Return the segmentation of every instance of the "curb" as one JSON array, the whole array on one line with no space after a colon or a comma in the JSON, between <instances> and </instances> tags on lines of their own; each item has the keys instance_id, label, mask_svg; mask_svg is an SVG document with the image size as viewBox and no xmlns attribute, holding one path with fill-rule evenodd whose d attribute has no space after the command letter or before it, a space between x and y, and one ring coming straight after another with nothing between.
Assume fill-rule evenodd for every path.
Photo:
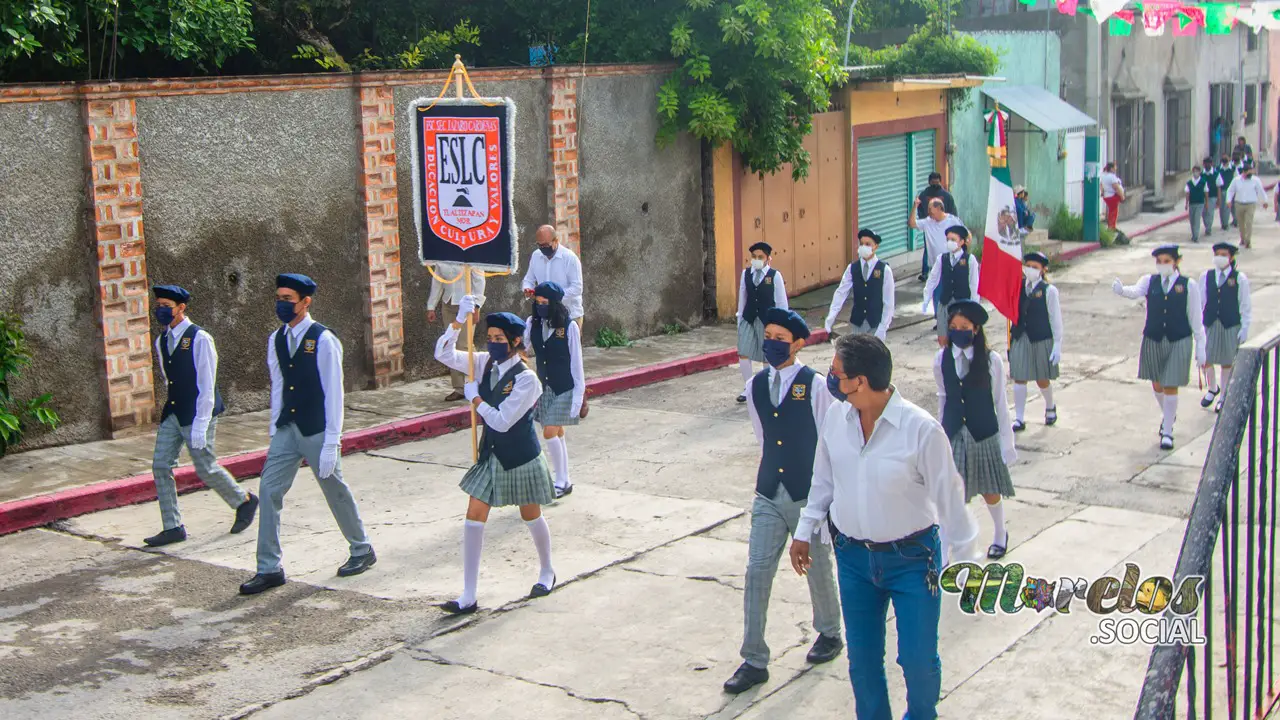
<instances>
[{"instance_id":1,"label":"curb","mask_svg":"<svg viewBox=\"0 0 1280 720\"><path fill-rule=\"evenodd\" d=\"M1102 249L1101 243L1090 243L1085 245L1075 248L1059 254L1055 259L1059 262L1066 262L1098 251Z\"/></svg>"},{"instance_id":2,"label":"curb","mask_svg":"<svg viewBox=\"0 0 1280 720\"><path fill-rule=\"evenodd\" d=\"M156 493L152 474L141 474L0 504L0 536L81 515L155 500ZM343 437L342 451L344 455L389 447L413 441L432 438L468 428L470 411L463 407L400 420L347 433ZM738 361L736 347L642 367L587 381L587 396L606 395L733 365ZM219 464L238 480L259 475L265 463L267 450L257 450L219 459ZM174 477L179 494L204 487L191 465L175 468ZM820 329L812 332L810 345L826 342L827 333Z\"/></svg>"}]
</instances>

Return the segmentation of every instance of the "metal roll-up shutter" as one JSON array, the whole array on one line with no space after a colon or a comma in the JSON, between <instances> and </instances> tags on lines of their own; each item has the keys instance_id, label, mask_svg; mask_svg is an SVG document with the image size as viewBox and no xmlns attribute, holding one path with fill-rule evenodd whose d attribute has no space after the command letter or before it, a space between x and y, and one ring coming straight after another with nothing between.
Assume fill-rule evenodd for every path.
<instances>
[{"instance_id":1,"label":"metal roll-up shutter","mask_svg":"<svg viewBox=\"0 0 1280 720\"><path fill-rule=\"evenodd\" d=\"M895 135L857 140L858 176L858 200L856 228L870 227L883 238L878 255L885 257L909 250L907 214L911 207L909 178L908 135Z\"/></svg>"},{"instance_id":2,"label":"metal roll-up shutter","mask_svg":"<svg viewBox=\"0 0 1280 720\"><path fill-rule=\"evenodd\" d=\"M935 146L936 130L910 133L912 153L911 202L928 186L928 175L935 170ZM918 230L913 232L914 237L911 246L912 251L924 247L925 238L923 231Z\"/></svg>"}]
</instances>

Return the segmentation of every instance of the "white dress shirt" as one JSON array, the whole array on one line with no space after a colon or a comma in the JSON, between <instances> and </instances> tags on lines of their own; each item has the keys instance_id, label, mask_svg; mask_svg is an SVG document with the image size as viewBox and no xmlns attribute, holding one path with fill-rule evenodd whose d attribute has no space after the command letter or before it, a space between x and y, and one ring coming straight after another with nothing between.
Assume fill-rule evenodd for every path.
<instances>
[{"instance_id":1,"label":"white dress shirt","mask_svg":"<svg viewBox=\"0 0 1280 720\"><path fill-rule=\"evenodd\" d=\"M498 432L506 432L527 413L535 407L542 394L542 386L534 371L522 372L517 378L512 391L503 401L500 408L496 408L483 401L475 408L486 426ZM438 340L435 351L435 359L448 367L464 374L468 372L467 353L455 350L459 332L450 324ZM489 352L475 352L473 369L475 382L482 383L485 365L489 362ZM518 354L514 354L495 366L493 372L500 378L523 360Z\"/></svg>"},{"instance_id":2,"label":"white dress shirt","mask_svg":"<svg viewBox=\"0 0 1280 720\"><path fill-rule=\"evenodd\" d=\"M966 509L963 480L956 470L950 444L942 426L926 411L908 401L894 388L889 403L876 421L869 439L865 440L858 411L846 402L834 402L828 411L819 437L811 489L793 538L807 542L828 516L843 535L873 542L892 542L937 524L955 562L973 559L979 526Z\"/></svg>"},{"instance_id":3,"label":"white dress shirt","mask_svg":"<svg viewBox=\"0 0 1280 720\"><path fill-rule=\"evenodd\" d=\"M989 370L991 377L990 384L999 432L1002 459L1006 465L1012 465L1017 458L1006 393L1006 378L1003 361L998 353L988 350ZM934 373L939 401L938 418L940 422L945 408L946 396L942 366L944 353L951 352L954 358L957 376L962 380L967 376L975 352L972 346L963 350L954 345L949 348L940 349L935 355L934 366Z\"/></svg>"},{"instance_id":4,"label":"white dress shirt","mask_svg":"<svg viewBox=\"0 0 1280 720\"><path fill-rule=\"evenodd\" d=\"M426 309L433 312L441 302L456 307L461 304L461 299L467 294L466 283L463 273L464 265L456 263L438 262L433 267L435 273L432 277L432 281ZM483 305L486 282L483 271L472 267L470 272L471 276L471 295L476 296L477 308ZM453 282L443 282L435 277L437 275L446 280L453 280ZM454 318L448 318L451 322Z\"/></svg>"},{"instance_id":5,"label":"white dress shirt","mask_svg":"<svg viewBox=\"0 0 1280 720\"><path fill-rule=\"evenodd\" d=\"M820 435L822 428L822 424L831 405L835 402L826 385L825 375L816 372L811 389L811 403L814 419ZM784 396L789 393L797 375L805 365L797 359L794 363L779 370L768 365L764 372L768 372L767 385L771 390L774 376L781 374L780 392ZM747 406L757 441L763 449L764 436L758 413L753 400L754 377L745 384L743 393L748 399ZM776 407L781 402L776 396L773 400Z\"/></svg>"},{"instance_id":6,"label":"white dress shirt","mask_svg":"<svg viewBox=\"0 0 1280 720\"><path fill-rule=\"evenodd\" d=\"M1238 290L1239 306L1241 318L1241 338L1247 338L1251 322L1251 287L1247 276L1242 272L1237 272L1236 277ZM1222 287L1225 283L1230 269L1223 271L1213 268L1201 274L1200 285L1207 290L1200 293L1201 297L1199 303L1201 320L1203 321L1203 313L1207 303L1208 278L1211 273L1216 274L1216 287Z\"/></svg>"},{"instance_id":7,"label":"white dress shirt","mask_svg":"<svg viewBox=\"0 0 1280 720\"><path fill-rule=\"evenodd\" d=\"M963 221L954 215L947 214L940 220L935 220L930 216L916 220L917 228L923 231L925 235L928 257L935 258L946 252L946 232L948 228L958 225L964 226Z\"/></svg>"},{"instance_id":8,"label":"white dress shirt","mask_svg":"<svg viewBox=\"0 0 1280 720\"><path fill-rule=\"evenodd\" d=\"M776 272L773 278L774 296L774 306L783 309L789 309L789 302L783 277L780 272ZM737 320L741 320L746 307L747 297L746 273L740 273L738 299ZM752 281L758 286L763 280L764 276L771 268L771 264L767 264L760 270L748 270L752 277Z\"/></svg>"},{"instance_id":9,"label":"white dress shirt","mask_svg":"<svg viewBox=\"0 0 1280 720\"><path fill-rule=\"evenodd\" d=\"M1112 197L1124 190L1121 179L1114 172L1102 172L1099 179L1103 198Z\"/></svg>"},{"instance_id":10,"label":"white dress shirt","mask_svg":"<svg viewBox=\"0 0 1280 720\"><path fill-rule=\"evenodd\" d=\"M1202 294L1195 280L1188 278L1187 285L1187 313L1195 344L1198 362L1202 359L1202 355L1207 352L1205 330L1203 324L1203 305ZM1161 282L1161 278L1153 273L1141 277L1134 286L1120 286L1116 293L1130 299L1146 298L1151 281ZM1166 294L1170 292L1175 281L1180 277L1180 272L1176 272L1163 282L1163 288Z\"/></svg>"},{"instance_id":11,"label":"white dress shirt","mask_svg":"<svg viewBox=\"0 0 1280 720\"><path fill-rule=\"evenodd\" d=\"M343 347L332 331L326 330L317 341L317 362L322 390L325 396L325 418L324 445L340 445L344 417ZM282 407L283 376L278 363L275 341L280 330L276 330L268 337L267 360L271 382L271 417L270 434L274 435ZM292 344L296 351L301 347L303 338L315 321L308 313L294 326L285 328L292 337ZM286 345L291 339L286 336Z\"/></svg>"},{"instance_id":12,"label":"white dress shirt","mask_svg":"<svg viewBox=\"0 0 1280 720\"><path fill-rule=\"evenodd\" d=\"M582 268L580 260L574 252L560 244L552 257L548 259L539 249L533 252L522 286L523 290L533 290L541 282L554 282L560 285L564 291L563 302L569 311L571 320L583 317L583 294L584 290Z\"/></svg>"},{"instance_id":13,"label":"white dress shirt","mask_svg":"<svg viewBox=\"0 0 1280 720\"><path fill-rule=\"evenodd\" d=\"M215 344L209 334L202 329L196 334L192 344L193 361L196 369L196 383L197 395L195 407L195 417L191 426L193 435L197 435L206 431L212 419L216 401L215 393L218 358ZM168 382L164 367L161 343L167 339L169 352L171 357L176 350L182 336L192 324L191 319L185 317L176 327L169 328L155 342L156 356L160 366L161 377Z\"/></svg>"},{"instance_id":14,"label":"white dress shirt","mask_svg":"<svg viewBox=\"0 0 1280 720\"><path fill-rule=\"evenodd\" d=\"M1245 204L1251 204L1265 201L1267 197L1266 191L1261 179L1256 176L1246 178L1242 175L1237 175L1232 181L1227 192L1227 201Z\"/></svg>"},{"instance_id":15,"label":"white dress shirt","mask_svg":"<svg viewBox=\"0 0 1280 720\"><path fill-rule=\"evenodd\" d=\"M565 329L569 348L570 362L570 369L574 384L570 417L577 417L580 413L585 391L585 377L583 367L581 339L581 331L576 323L571 322ZM526 321L526 329L524 335L524 348L533 349L531 333L534 325L534 319L531 315ZM549 322L544 321L542 329L542 338L544 342L550 339L555 329Z\"/></svg>"},{"instance_id":16,"label":"white dress shirt","mask_svg":"<svg viewBox=\"0 0 1280 720\"><path fill-rule=\"evenodd\" d=\"M1056 353L1060 353L1063 339L1063 324L1060 303L1059 292L1056 286L1046 283L1045 296L1049 317L1050 327L1053 340L1053 349ZM1032 284L1024 282L1024 292L1029 295L1039 283Z\"/></svg>"},{"instance_id":17,"label":"white dress shirt","mask_svg":"<svg viewBox=\"0 0 1280 720\"><path fill-rule=\"evenodd\" d=\"M941 267L944 262L948 262L954 267L962 257L963 249L951 253L938 256L930 269L923 295L926 306L933 304L934 293L941 281ZM980 266L977 257L971 254L968 258L970 300L979 301L978 289L980 272Z\"/></svg>"},{"instance_id":18,"label":"white dress shirt","mask_svg":"<svg viewBox=\"0 0 1280 720\"><path fill-rule=\"evenodd\" d=\"M861 271L864 281L868 280L878 260L874 255L870 260L861 260L848 266L835 293L824 325L826 330L830 333L853 287L854 280L853 272ZM886 339L887 331L893 320L895 309L895 295L896 285L891 266L886 262L883 267L883 288L882 297L884 308L882 319L874 334L882 341Z\"/></svg>"}]
</instances>

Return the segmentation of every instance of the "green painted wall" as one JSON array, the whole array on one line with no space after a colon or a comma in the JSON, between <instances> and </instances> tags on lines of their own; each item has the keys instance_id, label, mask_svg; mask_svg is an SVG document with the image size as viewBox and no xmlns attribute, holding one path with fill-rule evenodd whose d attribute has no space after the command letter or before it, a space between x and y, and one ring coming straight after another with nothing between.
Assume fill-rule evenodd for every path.
<instances>
[{"instance_id":1,"label":"green painted wall","mask_svg":"<svg viewBox=\"0 0 1280 720\"><path fill-rule=\"evenodd\" d=\"M955 198L960 216L971 230L980 233L985 223L990 167L986 152L986 135L984 126L985 98L977 87L968 91L968 108L952 112L950 120L950 140L956 150L950 159L952 171L950 190ZM1013 182L1027 187L1032 208L1037 214L1037 227L1046 227L1048 218L1058 206L1065 203L1065 164L1058 156L1059 149L1065 141L1065 134L1058 132L1044 134L1011 113L1009 144L1010 169ZM1024 32L982 32L969 34L984 45L1001 53L1000 67L996 75L1007 80L990 85L1031 85L1045 88L1055 95L1060 95L1060 38L1055 34ZM1045 76L1046 37L1048 44L1047 83ZM1027 133L1015 132L1029 129L1034 131Z\"/></svg>"}]
</instances>

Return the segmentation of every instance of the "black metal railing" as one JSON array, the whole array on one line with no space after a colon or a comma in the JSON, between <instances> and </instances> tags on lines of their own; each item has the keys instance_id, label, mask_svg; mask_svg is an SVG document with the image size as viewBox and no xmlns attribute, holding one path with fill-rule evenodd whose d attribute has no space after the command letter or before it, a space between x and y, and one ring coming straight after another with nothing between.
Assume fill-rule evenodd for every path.
<instances>
[{"instance_id":1,"label":"black metal railing","mask_svg":"<svg viewBox=\"0 0 1280 720\"><path fill-rule=\"evenodd\" d=\"M1278 439L1280 435L1280 335L1259 346L1244 347L1238 353L1222 411L1215 427L1175 569L1174 588L1186 577L1205 578L1199 610L1205 643L1200 647L1181 644L1153 647L1134 720L1170 720L1175 717L1237 720L1266 718L1279 706L1275 672L1274 608ZM1220 560L1215 563L1214 550L1220 550Z\"/></svg>"}]
</instances>

